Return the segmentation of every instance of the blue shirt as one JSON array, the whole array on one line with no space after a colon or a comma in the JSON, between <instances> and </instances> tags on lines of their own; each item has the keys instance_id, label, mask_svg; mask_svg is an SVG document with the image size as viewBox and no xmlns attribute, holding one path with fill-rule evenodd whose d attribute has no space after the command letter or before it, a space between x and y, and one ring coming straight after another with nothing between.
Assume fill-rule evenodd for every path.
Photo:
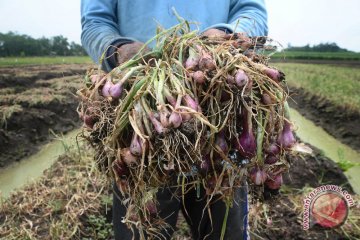
<instances>
[{"instance_id":1,"label":"blue shirt","mask_svg":"<svg viewBox=\"0 0 360 240\"><path fill-rule=\"evenodd\" d=\"M149 39L154 36L158 25L167 28L179 23L171 9L174 7L181 17L189 21L195 21L199 23L199 31L203 31L209 28L215 28L226 29L232 32L245 32L250 36L263 36L267 35L267 15L264 0L155 0L81 0L81 15L82 31L81 38L83 46L94 61L98 63L106 50L111 46L134 41L146 42ZM102 62L104 70L110 71L111 67L106 60ZM198 28L194 24L193 29Z\"/></svg>"}]
</instances>

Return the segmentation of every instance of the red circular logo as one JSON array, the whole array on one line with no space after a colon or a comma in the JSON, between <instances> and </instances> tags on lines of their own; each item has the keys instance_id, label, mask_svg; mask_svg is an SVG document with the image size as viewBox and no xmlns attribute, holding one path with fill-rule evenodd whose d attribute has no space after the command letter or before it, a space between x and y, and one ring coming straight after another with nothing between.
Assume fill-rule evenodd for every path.
<instances>
[{"instance_id":1,"label":"red circular logo","mask_svg":"<svg viewBox=\"0 0 360 240\"><path fill-rule=\"evenodd\" d=\"M348 207L346 201L340 194L333 192L325 192L320 194L313 200L311 210L311 215L314 221L321 226L327 228L331 228L339 226L344 223L347 217L348 213Z\"/></svg>"}]
</instances>

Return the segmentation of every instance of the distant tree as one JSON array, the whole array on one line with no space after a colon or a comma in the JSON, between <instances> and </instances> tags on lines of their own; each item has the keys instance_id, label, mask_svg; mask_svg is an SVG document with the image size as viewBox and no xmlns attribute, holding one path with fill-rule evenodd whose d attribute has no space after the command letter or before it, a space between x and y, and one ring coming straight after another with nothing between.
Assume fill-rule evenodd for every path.
<instances>
[{"instance_id":1,"label":"distant tree","mask_svg":"<svg viewBox=\"0 0 360 240\"><path fill-rule=\"evenodd\" d=\"M67 38L64 37L60 35L61 36L56 36L52 38L51 38L50 42L51 44L51 48L52 52L53 52L57 55L64 56L69 55L69 44Z\"/></svg>"},{"instance_id":2,"label":"distant tree","mask_svg":"<svg viewBox=\"0 0 360 240\"><path fill-rule=\"evenodd\" d=\"M38 42L38 54L42 56L45 55L50 55L51 51L51 45L50 40L44 37L41 38L37 40Z\"/></svg>"},{"instance_id":3,"label":"distant tree","mask_svg":"<svg viewBox=\"0 0 360 240\"><path fill-rule=\"evenodd\" d=\"M69 43L67 38L60 35L53 37L49 39L44 37L37 39L35 39L27 35L21 35L17 33L11 31L7 33L0 33L0 57L13 56L40 56L57 55L61 56L76 55L86 55L86 53L83 49L82 46L73 42Z\"/></svg>"},{"instance_id":4,"label":"distant tree","mask_svg":"<svg viewBox=\"0 0 360 240\"><path fill-rule=\"evenodd\" d=\"M336 43L332 42L333 43L321 43L317 45L312 46L312 47L308 44L304 46L300 47L290 46L292 45L288 44L288 48L285 50L290 51L305 51L324 52L348 52L348 50L346 49L340 48Z\"/></svg>"},{"instance_id":5,"label":"distant tree","mask_svg":"<svg viewBox=\"0 0 360 240\"><path fill-rule=\"evenodd\" d=\"M72 55L78 56L82 56L87 55L86 51L85 50L81 45L74 43L76 42L71 42L70 45L70 51Z\"/></svg>"}]
</instances>

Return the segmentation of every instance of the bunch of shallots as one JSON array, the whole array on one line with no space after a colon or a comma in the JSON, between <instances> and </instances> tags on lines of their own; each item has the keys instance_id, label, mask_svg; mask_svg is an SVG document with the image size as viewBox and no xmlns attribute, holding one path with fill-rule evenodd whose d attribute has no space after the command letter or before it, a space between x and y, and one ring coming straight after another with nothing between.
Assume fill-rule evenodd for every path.
<instances>
[{"instance_id":1,"label":"bunch of shallots","mask_svg":"<svg viewBox=\"0 0 360 240\"><path fill-rule=\"evenodd\" d=\"M209 38L198 36L196 31L191 32L186 21L169 29L161 31L156 37L157 45L146 57L138 55L107 74L97 71L89 71L86 80L86 86L78 91L81 101L78 111L84 122L84 136L95 149L97 163L115 179L120 190L129 197L127 201L128 213L124 221L130 225L134 224L151 235L157 235L163 226L163 221L157 216L156 193L159 188L166 186L179 186L180 192L184 193L188 187L204 188L209 200L215 195L222 197L228 201L232 198L234 187L242 185L247 180L255 186L266 186L271 189L279 189L282 183L282 173L289 167L285 157L295 143L287 104L283 73L267 65L267 56L257 54L258 39L245 37L238 34L230 34L220 38ZM262 38L262 49L269 50L271 46L266 46Z\"/></svg>"}]
</instances>

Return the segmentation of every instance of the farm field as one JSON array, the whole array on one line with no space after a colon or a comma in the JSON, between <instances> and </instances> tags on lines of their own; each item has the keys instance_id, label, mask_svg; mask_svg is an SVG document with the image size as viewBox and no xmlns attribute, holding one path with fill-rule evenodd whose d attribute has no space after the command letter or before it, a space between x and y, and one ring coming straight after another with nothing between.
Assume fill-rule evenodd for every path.
<instances>
[{"instance_id":1,"label":"farm field","mask_svg":"<svg viewBox=\"0 0 360 240\"><path fill-rule=\"evenodd\" d=\"M44 176L36 182L31 184L11 195L7 200L3 200L0 206L0 236L10 240L21 239L50 239L49 236L56 239L112 239L113 235L111 222L112 210L111 185L102 174L98 172L94 165L92 157L92 151L85 147L81 147L79 156L79 149L72 147L48 170L44 172ZM304 239L325 239L330 235L337 239L343 236L360 237L360 233L356 227L360 225L359 214L359 208L353 208L349 215L351 223L339 228L326 230L318 228L314 228L309 231L303 231L301 224L302 200L313 188L328 183L335 184L347 189L352 193L351 187L348 186L347 180L340 169L335 163L324 157L317 150L313 157L298 155L290 160L293 165L290 171L285 177L285 183L280 195L273 196L267 195L264 206L260 207L255 204L251 206L249 218L251 223L251 239L270 239L267 237L272 235L273 239L295 239L301 235ZM177 224L177 230L171 240L191 240L189 229L181 214Z\"/></svg>"},{"instance_id":2,"label":"farm field","mask_svg":"<svg viewBox=\"0 0 360 240\"><path fill-rule=\"evenodd\" d=\"M278 63L274 65L285 72L287 81L290 88L290 93L293 101L290 101L290 105L300 111L303 115L322 127L329 133L346 144L360 151L360 128L359 124L360 114L360 72L357 67L328 65L324 64L309 64L287 63Z\"/></svg>"},{"instance_id":3,"label":"farm field","mask_svg":"<svg viewBox=\"0 0 360 240\"><path fill-rule=\"evenodd\" d=\"M321 98L325 98L332 102L335 105L344 107L352 111L360 112L360 72L357 68L347 67L338 67L326 65L305 64L289 63L279 63L275 65L286 73L286 79L291 87L299 88L303 88L312 94Z\"/></svg>"},{"instance_id":4,"label":"farm field","mask_svg":"<svg viewBox=\"0 0 360 240\"><path fill-rule=\"evenodd\" d=\"M51 130L57 133L64 133L80 126L76 109L78 103L74 94L78 88L84 74L89 65L79 64L72 64L68 65L47 65L12 67L0 67L0 168L35 152L39 146L49 140Z\"/></svg>"},{"instance_id":5,"label":"farm field","mask_svg":"<svg viewBox=\"0 0 360 240\"><path fill-rule=\"evenodd\" d=\"M8 199L0 199L0 239L50 239L50 237L62 239L109 239L113 237L111 222L111 191L110 184L95 168L92 158L92 152L83 145L80 149L72 147L37 181L17 191ZM81 126L76 110L77 104L75 92L81 84L83 74L92 65L79 57L80 64L55 64L44 58L32 59L20 67L8 66L0 67L0 167L6 166L35 152L52 137L48 131L52 130L57 133L66 133ZM254 204L250 217L252 224L252 239L294 239L301 236L305 239L326 239L328 235L337 239L345 236L349 239L360 238L359 208L354 208L349 215L351 222L337 229L327 230L316 228L304 233L301 224L302 200L315 187L328 183L340 185L352 192L342 171L335 163L323 156L322 152L315 149L315 154L311 156L298 155L290 160L293 166L285 179L285 185L278 196L269 197L264 208L257 208ZM275 63L277 67L286 73L291 95L294 100L290 104L304 115L326 129L337 138L357 149L356 141L360 142L355 124L359 121L360 104L360 76L356 68L311 64ZM190 240L190 234L185 222L181 217L173 240ZM269 215L272 222L269 226ZM339 127L340 122L344 127Z\"/></svg>"},{"instance_id":6,"label":"farm field","mask_svg":"<svg viewBox=\"0 0 360 240\"><path fill-rule=\"evenodd\" d=\"M55 57L9 57L3 58L5 57L0 57L0 67L9 66L13 67L15 66L36 65L42 65L63 64L88 64L92 63L90 57L86 56L67 56L63 57L57 56L58 57L53 56Z\"/></svg>"},{"instance_id":7,"label":"farm field","mask_svg":"<svg viewBox=\"0 0 360 240\"><path fill-rule=\"evenodd\" d=\"M360 59L360 53L350 52L316 52L294 51L285 51L287 50L277 53L272 56L273 59L284 59L291 60L295 59L297 60L301 59L310 60L354 60L359 61Z\"/></svg>"}]
</instances>

